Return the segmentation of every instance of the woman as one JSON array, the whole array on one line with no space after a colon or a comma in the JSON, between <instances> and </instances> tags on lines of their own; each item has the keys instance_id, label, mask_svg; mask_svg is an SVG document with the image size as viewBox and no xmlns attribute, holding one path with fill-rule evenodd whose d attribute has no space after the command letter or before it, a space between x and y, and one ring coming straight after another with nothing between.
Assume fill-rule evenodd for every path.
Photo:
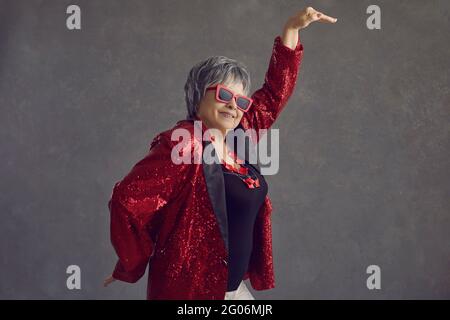
<instances>
[{"instance_id":1,"label":"woman","mask_svg":"<svg viewBox=\"0 0 450 320\"><path fill-rule=\"evenodd\" d=\"M275 287L272 256L271 215L272 207L267 192L267 185L258 166L236 156L236 149L228 150L227 133L238 128L257 130L256 143L259 139L259 130L270 128L287 102L294 89L303 53L303 45L299 42L298 31L315 21L333 23L338 21L309 7L289 18L284 27L282 35L276 37L269 66L263 87L249 97L250 81L248 73L243 65L234 60L223 57L212 57L194 66L190 72L185 87L186 100L188 111L187 119L179 121L174 127L157 135L152 142L148 155L136 164L123 180L115 184L109 205L111 216L111 240L119 258L112 275L103 282L105 286L117 279L132 283L140 279L149 265L147 299L254 299L242 280L249 279L254 290L266 290ZM194 136L196 128L205 133L214 128L218 134L211 135L205 140L192 139L181 149L191 155L202 153L212 143L214 155L220 162L174 162L173 151L178 145L177 141L172 141L175 130L185 130Z\"/></svg>"}]
</instances>

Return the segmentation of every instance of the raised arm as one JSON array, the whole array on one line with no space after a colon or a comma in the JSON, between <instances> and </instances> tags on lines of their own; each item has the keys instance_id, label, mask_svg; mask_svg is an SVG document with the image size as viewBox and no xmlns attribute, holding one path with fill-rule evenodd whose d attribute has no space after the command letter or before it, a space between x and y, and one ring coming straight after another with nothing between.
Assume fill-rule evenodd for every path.
<instances>
[{"instance_id":1,"label":"raised arm","mask_svg":"<svg viewBox=\"0 0 450 320\"><path fill-rule=\"evenodd\" d=\"M288 19L283 29L282 35L275 38L271 57L263 86L252 94L253 104L248 112L244 113L241 123L245 130L251 128L257 132L257 141L260 140L259 130L264 129L269 129L275 121L287 103L295 88L298 74L303 56L303 45L300 40L299 34L299 30L304 28L314 21L333 23L338 20L320 13L309 6Z\"/></svg>"},{"instance_id":2,"label":"raised arm","mask_svg":"<svg viewBox=\"0 0 450 320\"><path fill-rule=\"evenodd\" d=\"M253 104L249 111L244 114L241 123L244 129L252 128L256 131L258 140L260 139L259 130L264 129L269 129L275 121L285 106L294 89L296 84L298 71L300 66L303 54L303 45L298 41L294 50L284 45L279 35L275 39L268 69L265 76L265 80L261 88L254 92L252 96Z\"/></svg>"}]
</instances>

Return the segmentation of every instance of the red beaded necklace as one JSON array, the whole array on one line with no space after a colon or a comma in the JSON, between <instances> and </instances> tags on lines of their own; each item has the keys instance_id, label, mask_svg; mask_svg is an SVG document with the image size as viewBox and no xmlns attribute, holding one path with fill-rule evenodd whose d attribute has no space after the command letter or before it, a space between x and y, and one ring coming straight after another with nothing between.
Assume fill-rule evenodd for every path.
<instances>
[{"instance_id":1,"label":"red beaded necklace","mask_svg":"<svg viewBox=\"0 0 450 320\"><path fill-rule=\"evenodd\" d=\"M260 187L260 183L258 177L254 173L253 171L253 175L249 173L249 168L248 168L243 165L245 161L240 160L235 153L231 151L228 153L233 159L236 163L240 163L240 168L238 169L233 166L233 165L226 163L222 158L222 165L224 165L226 169L232 172L236 175L240 177L242 181L246 184L248 188L256 188Z\"/></svg>"},{"instance_id":2,"label":"red beaded necklace","mask_svg":"<svg viewBox=\"0 0 450 320\"><path fill-rule=\"evenodd\" d=\"M228 153L233 159L236 163L240 164L240 168L238 169L234 167L234 166L227 163L222 159L221 163L227 170L236 175L246 184L248 188L252 188L251 189L260 187L260 184L259 179L253 171L253 175L248 173L249 172L248 168L243 166L244 162L244 161L237 157L236 153L232 152L234 151L229 151ZM211 135L210 138L211 141L215 141L215 136Z\"/></svg>"}]
</instances>

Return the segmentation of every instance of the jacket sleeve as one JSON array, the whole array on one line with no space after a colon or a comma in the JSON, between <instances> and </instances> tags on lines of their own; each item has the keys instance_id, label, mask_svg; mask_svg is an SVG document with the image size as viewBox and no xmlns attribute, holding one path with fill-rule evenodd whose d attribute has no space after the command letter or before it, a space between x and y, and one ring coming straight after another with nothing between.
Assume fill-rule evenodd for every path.
<instances>
[{"instance_id":1,"label":"jacket sleeve","mask_svg":"<svg viewBox=\"0 0 450 320\"><path fill-rule=\"evenodd\" d=\"M281 36L277 36L275 39L268 69L265 76L265 80L261 88L254 92L252 96L253 104L248 112L244 113L241 123L245 129L250 128L255 130L257 134L257 143L260 139L259 129L269 129L275 121L285 106L295 87L298 73L303 55L303 47L299 36L296 48L292 49L284 45L282 42Z\"/></svg>"},{"instance_id":2,"label":"jacket sleeve","mask_svg":"<svg viewBox=\"0 0 450 320\"><path fill-rule=\"evenodd\" d=\"M127 282L133 283L139 280L144 274L154 246L149 231L153 219L156 213L169 203L179 193L187 178L188 169L193 166L186 164L174 164L171 159L172 142L166 137L159 134L152 142L149 152L146 157L139 161L123 179L115 184L108 205L110 212L110 234L112 244L119 258L113 273L113 278Z\"/></svg>"}]
</instances>

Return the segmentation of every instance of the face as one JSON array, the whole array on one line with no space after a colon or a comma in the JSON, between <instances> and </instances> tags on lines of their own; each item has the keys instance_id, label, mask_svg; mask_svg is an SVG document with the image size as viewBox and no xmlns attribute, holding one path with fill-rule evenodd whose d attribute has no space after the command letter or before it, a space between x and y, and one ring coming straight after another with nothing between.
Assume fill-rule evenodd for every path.
<instances>
[{"instance_id":1,"label":"face","mask_svg":"<svg viewBox=\"0 0 450 320\"><path fill-rule=\"evenodd\" d=\"M217 101L215 97L215 90L207 90L199 105L197 113L198 117L203 121L208 128L214 128L221 131L224 136L228 130L236 128L242 119L243 113L236 105L235 99L233 99L227 103ZM223 84L236 94L245 95L243 88L242 83L238 82L232 82Z\"/></svg>"}]
</instances>

